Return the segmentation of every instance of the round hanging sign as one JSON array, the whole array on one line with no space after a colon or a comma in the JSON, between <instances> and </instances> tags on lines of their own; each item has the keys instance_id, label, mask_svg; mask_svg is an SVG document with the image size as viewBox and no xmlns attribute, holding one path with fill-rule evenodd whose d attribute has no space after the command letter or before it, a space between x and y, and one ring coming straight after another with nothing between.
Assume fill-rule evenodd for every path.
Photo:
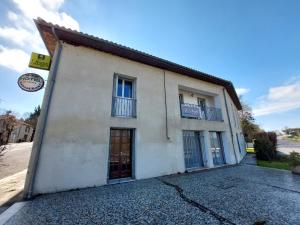
<instances>
[{"instance_id":1,"label":"round hanging sign","mask_svg":"<svg viewBox=\"0 0 300 225\"><path fill-rule=\"evenodd\" d=\"M18 84L21 89L25 91L31 92L35 92L43 88L44 86L44 80L40 75L32 73L28 73L21 75L18 79Z\"/></svg>"}]
</instances>

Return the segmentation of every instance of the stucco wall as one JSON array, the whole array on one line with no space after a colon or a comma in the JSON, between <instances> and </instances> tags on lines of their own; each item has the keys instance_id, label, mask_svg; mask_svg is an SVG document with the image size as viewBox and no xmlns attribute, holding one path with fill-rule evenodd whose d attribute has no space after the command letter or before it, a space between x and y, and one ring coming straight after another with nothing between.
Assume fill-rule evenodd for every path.
<instances>
[{"instance_id":1,"label":"stucco wall","mask_svg":"<svg viewBox=\"0 0 300 225\"><path fill-rule=\"evenodd\" d=\"M224 143L228 163L235 163L234 152L230 137L230 133L223 94L223 87L152 67L91 49L64 44L48 118L43 144L41 150L34 187L35 194L102 185L107 183L109 145L109 133L111 127L135 128L135 178L139 179L181 172L185 172L182 134L182 130L223 131L223 135L226 139ZM218 122L184 119L180 117L180 110L178 98L179 86L214 94L217 105L222 108L224 122ZM113 77L115 73L127 75L136 79L137 118L128 119L112 117L111 112ZM164 93L164 73L166 82L167 118L169 140L166 135L166 115ZM226 94L229 102L231 98ZM233 110L229 105L228 109Z\"/></svg>"}]
</instances>

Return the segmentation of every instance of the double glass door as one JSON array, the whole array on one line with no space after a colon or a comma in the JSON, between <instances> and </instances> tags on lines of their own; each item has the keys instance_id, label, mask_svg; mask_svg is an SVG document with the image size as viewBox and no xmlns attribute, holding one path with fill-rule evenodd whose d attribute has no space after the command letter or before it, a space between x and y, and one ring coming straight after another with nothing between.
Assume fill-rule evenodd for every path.
<instances>
[{"instance_id":1,"label":"double glass door","mask_svg":"<svg viewBox=\"0 0 300 225\"><path fill-rule=\"evenodd\" d=\"M185 162L185 166L187 170L197 169L198 168L203 167L203 161L201 145L201 132L197 131L189 131L185 130L187 131L183 131L184 152Z\"/></svg>"}]
</instances>

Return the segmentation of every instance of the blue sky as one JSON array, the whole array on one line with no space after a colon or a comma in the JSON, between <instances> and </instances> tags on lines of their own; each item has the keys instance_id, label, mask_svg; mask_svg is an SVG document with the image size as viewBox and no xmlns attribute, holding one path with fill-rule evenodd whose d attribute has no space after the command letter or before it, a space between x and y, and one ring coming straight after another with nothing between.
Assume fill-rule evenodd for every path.
<instances>
[{"instance_id":1,"label":"blue sky","mask_svg":"<svg viewBox=\"0 0 300 225\"><path fill-rule=\"evenodd\" d=\"M54 0L50 1L42 0L32 0L28 1L16 0L5 0L1 2L0 11L0 109L12 109L21 115L30 111L42 101L43 91L28 93L21 91L17 85L17 79L23 72L35 72L43 75L47 80L47 72L31 69L27 67L30 51L36 51L42 53L46 52L31 19L40 16L46 20L91 34L173 61L177 63L209 73L232 81L239 92L243 94L243 98L253 109L257 122L266 130L280 129L286 126L291 127L300 126L300 25L300 1L267 0L261 1L232 0L158 1L120 1L88 1Z\"/></svg>"}]
</instances>

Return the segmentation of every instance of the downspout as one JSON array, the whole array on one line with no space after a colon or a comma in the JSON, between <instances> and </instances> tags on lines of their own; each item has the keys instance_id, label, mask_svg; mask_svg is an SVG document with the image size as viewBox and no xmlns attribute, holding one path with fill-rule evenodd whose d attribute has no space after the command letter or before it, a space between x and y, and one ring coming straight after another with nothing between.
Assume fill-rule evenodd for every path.
<instances>
[{"instance_id":1,"label":"downspout","mask_svg":"<svg viewBox=\"0 0 300 225\"><path fill-rule=\"evenodd\" d=\"M234 142L233 132L230 118L229 113L227 102L226 96L225 93L225 88L223 88L223 92L225 104L227 116L230 129L232 143L234 155L235 156L236 164L238 164L237 156L236 154Z\"/></svg>"},{"instance_id":2,"label":"downspout","mask_svg":"<svg viewBox=\"0 0 300 225\"><path fill-rule=\"evenodd\" d=\"M39 117L37 128L35 134L34 143L32 148L32 152L30 158L26 180L24 188L24 198L29 199L33 197L34 186L39 160L41 149L43 143L46 126L48 118L49 110L53 94L58 68L62 50L62 45L55 32L55 28L52 26L52 32L54 36L57 41L57 48L54 55L55 60L52 65L49 75L50 79L48 81L49 83L46 88L44 96L42 111L40 118Z\"/></svg>"},{"instance_id":3,"label":"downspout","mask_svg":"<svg viewBox=\"0 0 300 225\"><path fill-rule=\"evenodd\" d=\"M165 120L166 136L167 140L171 139L170 138L169 136L168 123L168 113L167 102L166 87L166 79L165 70L163 70L164 76L163 75L164 80L163 78L164 86L164 98L165 102L164 100L165 108Z\"/></svg>"}]
</instances>

